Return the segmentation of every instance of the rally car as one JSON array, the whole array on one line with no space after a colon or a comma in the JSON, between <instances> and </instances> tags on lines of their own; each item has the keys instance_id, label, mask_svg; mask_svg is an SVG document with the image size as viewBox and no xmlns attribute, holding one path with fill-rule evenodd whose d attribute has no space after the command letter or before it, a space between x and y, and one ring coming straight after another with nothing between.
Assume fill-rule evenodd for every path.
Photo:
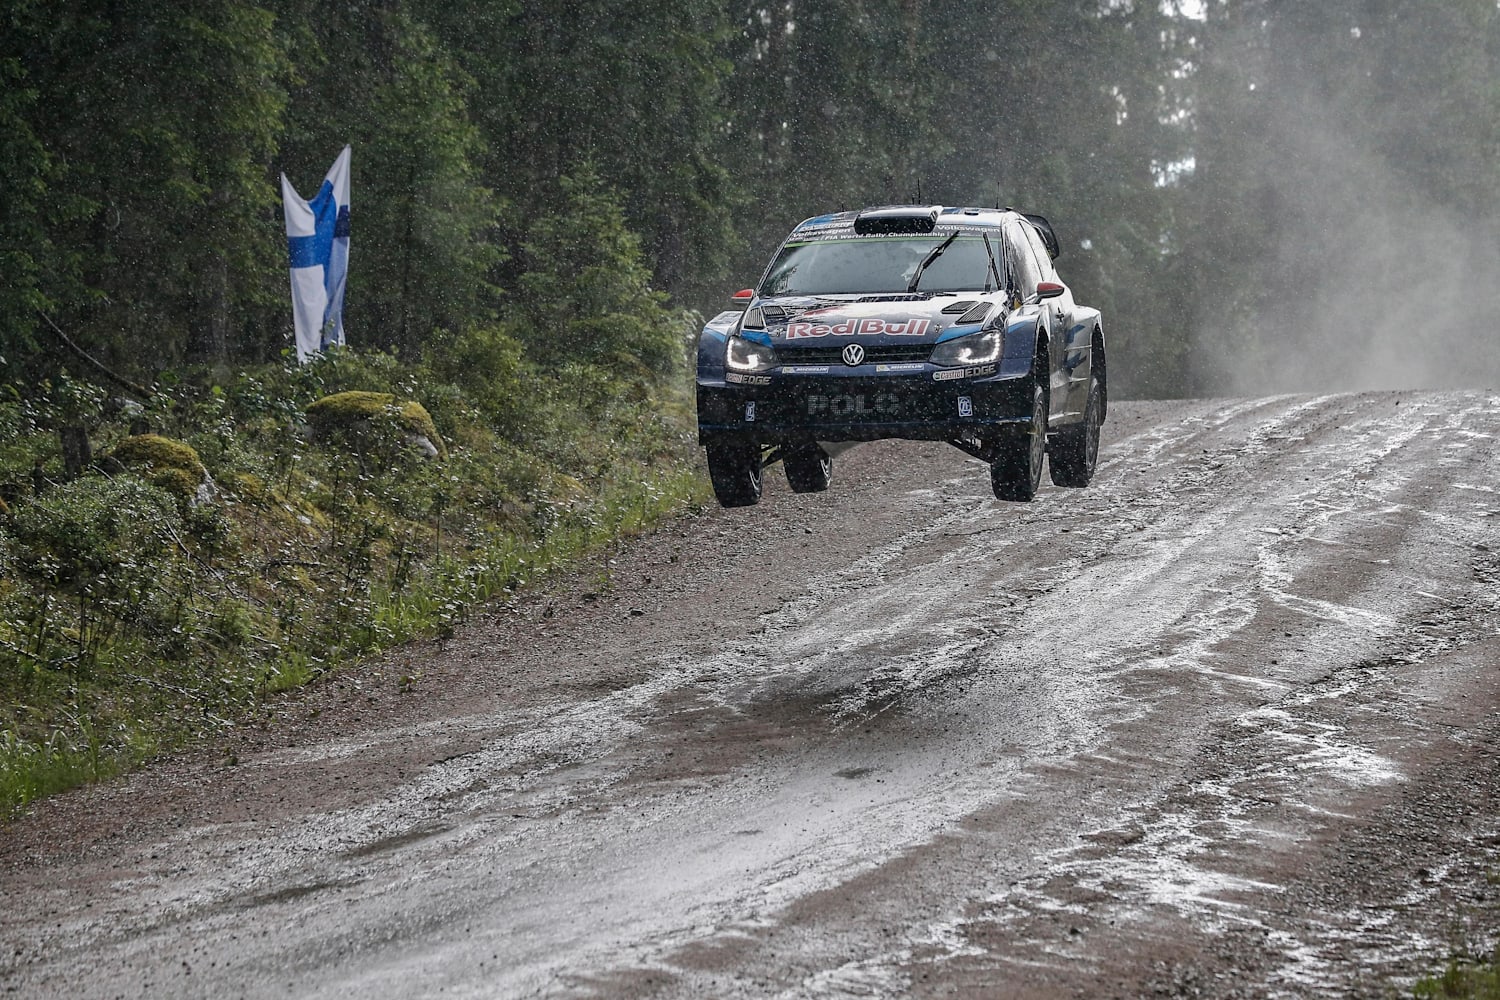
<instances>
[{"instance_id":1,"label":"rally car","mask_svg":"<svg viewBox=\"0 0 1500 1000\"><path fill-rule=\"evenodd\" d=\"M1045 218L1012 210L915 206L886 206L814 217L799 224L780 246L758 285L734 296L742 308L715 316L700 335L697 354L697 427L716 497L726 508L754 504L761 496L763 469L779 459L793 492L825 491L832 476L831 444L890 438L946 441L989 464L994 495L1004 500L1030 501L1038 491L1045 457L1056 486L1086 487L1094 472L1108 401L1103 330L1100 311L1077 304L1052 267L1060 244Z\"/></svg>"}]
</instances>

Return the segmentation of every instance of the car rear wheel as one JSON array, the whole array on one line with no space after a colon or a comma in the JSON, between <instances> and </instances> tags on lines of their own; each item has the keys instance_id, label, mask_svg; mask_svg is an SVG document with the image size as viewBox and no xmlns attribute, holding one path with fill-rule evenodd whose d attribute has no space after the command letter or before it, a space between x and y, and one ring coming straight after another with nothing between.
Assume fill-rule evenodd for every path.
<instances>
[{"instance_id":1,"label":"car rear wheel","mask_svg":"<svg viewBox=\"0 0 1500 1000\"><path fill-rule=\"evenodd\" d=\"M760 500L762 489L762 464L760 447L755 444L717 444L707 446L707 463L715 495L722 507L739 507L753 505Z\"/></svg>"},{"instance_id":2,"label":"car rear wheel","mask_svg":"<svg viewBox=\"0 0 1500 1000\"><path fill-rule=\"evenodd\" d=\"M1040 486L1043 463L1046 451L1046 432L1048 421L1048 401L1040 380L1033 379L1032 415L1029 424L1007 431L998 442L998 455L991 465L991 476L994 495L1001 500L1028 502L1034 498Z\"/></svg>"},{"instance_id":3,"label":"car rear wheel","mask_svg":"<svg viewBox=\"0 0 1500 1000\"><path fill-rule=\"evenodd\" d=\"M810 493L826 491L830 484L832 472L832 459L824 449L817 445L788 451L782 459L788 483L794 493Z\"/></svg>"},{"instance_id":4,"label":"car rear wheel","mask_svg":"<svg viewBox=\"0 0 1500 1000\"><path fill-rule=\"evenodd\" d=\"M1053 439L1049 449L1049 470L1053 484L1062 487L1085 487L1089 484L1096 468L1103 403L1099 380L1096 376L1092 380L1082 423L1059 432Z\"/></svg>"}]
</instances>

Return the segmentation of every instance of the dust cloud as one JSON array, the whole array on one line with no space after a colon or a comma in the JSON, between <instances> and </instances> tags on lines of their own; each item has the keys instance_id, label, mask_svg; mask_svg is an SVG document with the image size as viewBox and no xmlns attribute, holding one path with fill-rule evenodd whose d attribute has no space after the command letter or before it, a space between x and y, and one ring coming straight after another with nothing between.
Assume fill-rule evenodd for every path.
<instances>
[{"instance_id":1,"label":"dust cloud","mask_svg":"<svg viewBox=\"0 0 1500 1000\"><path fill-rule=\"evenodd\" d=\"M1417 388L1478 388L1500 385L1500 243L1493 220L1474 220L1427 201L1327 118L1312 117L1283 128L1281 144L1268 152L1261 201L1279 216L1273 258L1262 271L1275 277L1274 287L1254 289L1259 337L1246 350L1231 344L1223 352L1203 351L1204 360L1222 359L1227 363L1206 375L1235 394ZM1215 333L1205 330L1199 342L1212 346Z\"/></svg>"},{"instance_id":2,"label":"dust cloud","mask_svg":"<svg viewBox=\"0 0 1500 1000\"><path fill-rule=\"evenodd\" d=\"M1395 141L1389 128L1352 118L1316 84L1248 69L1240 80L1247 92L1261 87L1266 99L1237 144L1249 161L1232 167L1247 182L1219 207L1228 230L1255 237L1225 254L1199 305L1194 365L1202 383L1231 395L1390 389L1490 388L1500 386L1500 211L1459 209L1466 167L1445 156L1442 149ZM1455 131L1475 127L1461 119L1450 122ZM1425 95L1412 94L1413 108L1423 105Z\"/></svg>"}]
</instances>

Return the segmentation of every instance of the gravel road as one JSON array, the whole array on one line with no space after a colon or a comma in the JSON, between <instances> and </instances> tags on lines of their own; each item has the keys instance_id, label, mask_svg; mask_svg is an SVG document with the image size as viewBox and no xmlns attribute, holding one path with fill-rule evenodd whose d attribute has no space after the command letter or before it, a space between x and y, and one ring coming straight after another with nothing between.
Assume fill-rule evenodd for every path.
<instances>
[{"instance_id":1,"label":"gravel road","mask_svg":"<svg viewBox=\"0 0 1500 1000\"><path fill-rule=\"evenodd\" d=\"M273 718L122 780L52 799L0 832L0 989L28 997L1390 997L1455 954L1489 951L1500 935L1500 397L1479 393L1377 393L1115 405L1093 487L1045 490L1032 505L992 500L985 468L947 446L879 442L840 455L831 492L795 497L776 472L759 507L686 517L512 606L497 606L445 642L407 648L277 704Z\"/></svg>"}]
</instances>

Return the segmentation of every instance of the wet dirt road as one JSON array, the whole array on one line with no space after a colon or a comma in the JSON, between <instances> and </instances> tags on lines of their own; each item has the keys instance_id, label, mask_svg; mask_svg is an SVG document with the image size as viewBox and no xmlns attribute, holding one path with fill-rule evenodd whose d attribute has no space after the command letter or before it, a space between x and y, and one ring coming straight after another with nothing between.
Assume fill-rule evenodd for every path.
<instances>
[{"instance_id":1,"label":"wet dirt road","mask_svg":"<svg viewBox=\"0 0 1500 1000\"><path fill-rule=\"evenodd\" d=\"M878 442L844 454L830 494L792 497L777 472L760 507L689 517L524 603L496 610L443 644L408 649L282 704L271 723L114 784L55 799L0 833L0 989L30 997L810 997L1387 996L1459 950L1488 950L1500 929L1500 614L1500 396L1400 393L1116 405L1094 487L1048 489L1030 506L991 500L984 468L947 447Z\"/></svg>"}]
</instances>

